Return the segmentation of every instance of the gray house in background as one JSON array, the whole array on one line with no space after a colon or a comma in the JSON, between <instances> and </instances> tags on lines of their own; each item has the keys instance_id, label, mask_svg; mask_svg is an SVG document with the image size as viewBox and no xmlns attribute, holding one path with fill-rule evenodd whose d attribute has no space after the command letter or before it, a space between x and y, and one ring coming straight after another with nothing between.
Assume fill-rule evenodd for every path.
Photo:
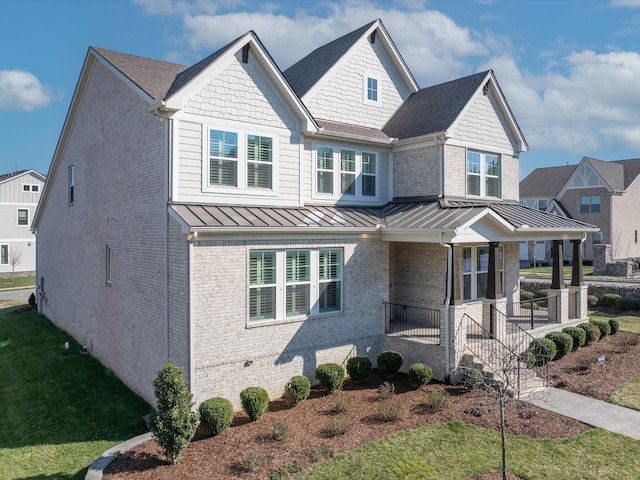
<instances>
[{"instance_id":1,"label":"gray house in background","mask_svg":"<svg viewBox=\"0 0 640 480\"><path fill-rule=\"evenodd\" d=\"M593 261L593 244L611 244L611 259L623 259L640 258L640 245L638 235L640 228L640 212L637 207L640 203L640 159L605 161L584 157L579 164L536 169L520 182L520 203L526 206L567 218L571 218L597 226L601 229L586 236L583 252L585 261ZM532 261L535 250L537 260L549 261L551 256L551 242L529 243L521 245L520 259Z\"/></svg>"},{"instance_id":2,"label":"gray house in background","mask_svg":"<svg viewBox=\"0 0 640 480\"><path fill-rule=\"evenodd\" d=\"M381 21L376 20L323 46L282 72L252 30L190 67L89 47L33 226L38 234L38 290L40 311L73 336L143 398L153 403L152 379L168 359L184 368L197 403L214 396L225 396L237 406L241 389L259 384L277 398L292 375L314 376L315 366L328 362L342 363L359 354L374 359L385 348L401 350L407 366L416 360L432 365L436 379L453 380L463 358L471 321L486 326L496 336L506 335L506 316L491 315L495 308L506 313L519 298L518 246L521 241L571 240L579 258L583 233L594 230L590 225L519 205L519 155L529 149L492 70L420 89ZM586 290L578 274L568 289L558 277L551 292L558 304L556 322L568 324L586 319ZM419 331L398 320L419 321Z\"/></svg>"},{"instance_id":3,"label":"gray house in background","mask_svg":"<svg viewBox=\"0 0 640 480\"><path fill-rule=\"evenodd\" d=\"M31 231L32 219L39 201L46 177L35 170L22 170L0 175L0 277L9 277L14 273L18 275L34 275L36 267L36 237Z\"/></svg>"}]
</instances>

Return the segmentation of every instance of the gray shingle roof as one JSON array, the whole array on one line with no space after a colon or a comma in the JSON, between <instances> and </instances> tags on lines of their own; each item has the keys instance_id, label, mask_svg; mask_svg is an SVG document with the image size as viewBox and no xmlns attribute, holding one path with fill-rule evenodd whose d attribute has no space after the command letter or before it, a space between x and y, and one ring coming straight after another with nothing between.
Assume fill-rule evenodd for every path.
<instances>
[{"instance_id":1,"label":"gray shingle roof","mask_svg":"<svg viewBox=\"0 0 640 480\"><path fill-rule=\"evenodd\" d=\"M577 166L578 165L565 165L559 166L540 168L535 169L525 178L519 183L520 195L520 199L537 198L554 198L558 194Z\"/></svg>"},{"instance_id":2,"label":"gray shingle roof","mask_svg":"<svg viewBox=\"0 0 640 480\"><path fill-rule=\"evenodd\" d=\"M329 43L318 48L283 72L286 79L299 97L301 97L328 71L375 22L375 20Z\"/></svg>"},{"instance_id":3,"label":"gray shingle roof","mask_svg":"<svg viewBox=\"0 0 640 480\"><path fill-rule=\"evenodd\" d=\"M13 177L15 177L24 173L28 171L29 170L21 170L19 171L13 172L5 174L0 174L0 182L4 181Z\"/></svg>"},{"instance_id":4,"label":"gray shingle roof","mask_svg":"<svg viewBox=\"0 0 640 480\"><path fill-rule=\"evenodd\" d=\"M640 174L640 159L635 159L608 161L604 161L588 157L584 157L601 176L610 187L615 191L625 191L629 186Z\"/></svg>"},{"instance_id":5,"label":"gray shingle roof","mask_svg":"<svg viewBox=\"0 0 640 480\"><path fill-rule=\"evenodd\" d=\"M391 139L385 134L381 130L372 128L336 122L320 119L316 119L317 124L327 133L331 134L335 134L339 136L345 136L349 138L357 138L382 142L389 143Z\"/></svg>"},{"instance_id":6,"label":"gray shingle roof","mask_svg":"<svg viewBox=\"0 0 640 480\"><path fill-rule=\"evenodd\" d=\"M382 129L384 133L391 137L400 139L411 138L447 130L458 117L473 95L477 90L490 71L486 71L465 77L422 89L410 95Z\"/></svg>"}]
</instances>

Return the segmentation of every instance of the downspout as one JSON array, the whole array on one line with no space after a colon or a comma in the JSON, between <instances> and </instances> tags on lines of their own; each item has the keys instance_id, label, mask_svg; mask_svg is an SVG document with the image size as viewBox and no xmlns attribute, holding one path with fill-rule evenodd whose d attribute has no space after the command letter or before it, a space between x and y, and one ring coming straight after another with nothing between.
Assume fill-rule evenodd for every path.
<instances>
[{"instance_id":1,"label":"downspout","mask_svg":"<svg viewBox=\"0 0 640 480\"><path fill-rule=\"evenodd\" d=\"M453 253L451 245L444 242L444 235L441 231L440 236L440 245L447 248L447 282L445 302L444 303L445 307L444 311L445 315L445 382L449 384L450 378L450 321L449 323L450 315L450 305L452 285L453 261Z\"/></svg>"},{"instance_id":2,"label":"downspout","mask_svg":"<svg viewBox=\"0 0 640 480\"><path fill-rule=\"evenodd\" d=\"M164 208L165 208L165 223L164 227L165 243L164 247L165 259L164 271L165 279L165 327L166 331L165 336L165 360L167 363L170 359L170 333L169 292L170 291L169 280L169 202L171 198L171 185L172 181L171 172L173 158L172 157L172 121L168 118L161 116L165 122L166 127L165 132L165 153L166 157L165 162L165 180L166 184Z\"/></svg>"}]
</instances>

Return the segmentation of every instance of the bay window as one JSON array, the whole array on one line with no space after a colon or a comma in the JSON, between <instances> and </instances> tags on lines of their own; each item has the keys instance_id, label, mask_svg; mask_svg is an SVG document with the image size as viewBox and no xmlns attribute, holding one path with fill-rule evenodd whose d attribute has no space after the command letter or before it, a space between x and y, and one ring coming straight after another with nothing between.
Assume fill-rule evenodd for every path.
<instances>
[{"instance_id":1,"label":"bay window","mask_svg":"<svg viewBox=\"0 0 640 480\"><path fill-rule=\"evenodd\" d=\"M468 150L467 153L467 196L492 197L498 198L501 196L500 167L500 159L498 155L473 151Z\"/></svg>"},{"instance_id":2,"label":"bay window","mask_svg":"<svg viewBox=\"0 0 640 480\"><path fill-rule=\"evenodd\" d=\"M351 197L355 199L366 199L375 198L378 193L377 187L378 179L378 157L377 153L345 148L336 148L329 146L318 146L315 151L316 157L315 167L316 186L315 195L320 196L329 196L333 199L338 199L342 197Z\"/></svg>"}]
</instances>

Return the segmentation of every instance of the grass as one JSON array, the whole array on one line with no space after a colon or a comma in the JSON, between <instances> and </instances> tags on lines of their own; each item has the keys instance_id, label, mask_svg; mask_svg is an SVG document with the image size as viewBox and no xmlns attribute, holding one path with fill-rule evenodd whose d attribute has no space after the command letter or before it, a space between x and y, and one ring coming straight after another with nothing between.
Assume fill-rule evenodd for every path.
<instances>
[{"instance_id":1,"label":"grass","mask_svg":"<svg viewBox=\"0 0 640 480\"><path fill-rule=\"evenodd\" d=\"M500 442L500 433L463 423L450 422L402 432L377 440L312 467L298 476L296 480L399 479L431 479L466 480L476 475L501 469ZM639 451L640 442L628 437L596 429L568 439L537 439L513 436L507 436L507 464L510 472L521 477L533 480L538 479L571 480L578 478L585 480L599 480L627 478L636 478L640 468L640 456L629 453Z\"/></svg>"},{"instance_id":2,"label":"grass","mask_svg":"<svg viewBox=\"0 0 640 480\"><path fill-rule=\"evenodd\" d=\"M616 318L619 322L621 331L625 331L633 333L640 335L640 317L632 316L628 316L616 314L610 314L601 312L597 312L597 313L590 315L590 319L597 320L603 320L607 321L611 318Z\"/></svg>"},{"instance_id":3,"label":"grass","mask_svg":"<svg viewBox=\"0 0 640 480\"><path fill-rule=\"evenodd\" d=\"M552 278L552 266L537 266L534 275L534 270L532 267L520 269L520 275L529 277ZM593 276L593 266L588 266L584 265L583 268L583 276ZM572 274L572 266L564 266L563 269L565 279L570 279Z\"/></svg>"},{"instance_id":4,"label":"grass","mask_svg":"<svg viewBox=\"0 0 640 480\"><path fill-rule=\"evenodd\" d=\"M640 410L640 378L625 383L625 384L616 390L609 400L611 403L637 410Z\"/></svg>"},{"instance_id":5,"label":"grass","mask_svg":"<svg viewBox=\"0 0 640 480\"><path fill-rule=\"evenodd\" d=\"M31 276L21 277L16 276L12 282L12 278L0 278L0 289L8 288L25 287L30 287L35 286L35 276Z\"/></svg>"},{"instance_id":6,"label":"grass","mask_svg":"<svg viewBox=\"0 0 640 480\"><path fill-rule=\"evenodd\" d=\"M113 373L106 369L95 359L80 353L80 346L64 332L54 326L45 317L33 312L11 315L8 302L2 302L0 313L0 410L2 417L0 424L0 462L3 480L32 479L83 479L88 466L107 449L146 430L141 416L151 412L151 407L122 384ZM64 347L65 341L71 343L68 351Z\"/></svg>"}]
</instances>

